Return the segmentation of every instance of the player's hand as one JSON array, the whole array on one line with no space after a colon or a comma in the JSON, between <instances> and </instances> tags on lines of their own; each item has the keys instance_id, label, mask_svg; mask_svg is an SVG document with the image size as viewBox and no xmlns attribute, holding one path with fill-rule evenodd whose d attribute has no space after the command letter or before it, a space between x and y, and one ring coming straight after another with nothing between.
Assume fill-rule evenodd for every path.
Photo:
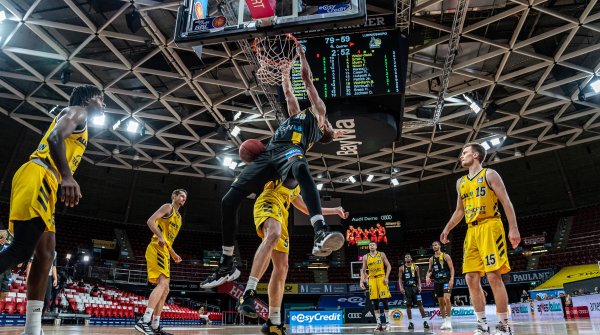
<instances>
[{"instance_id":1,"label":"player's hand","mask_svg":"<svg viewBox=\"0 0 600 335\"><path fill-rule=\"evenodd\" d=\"M448 239L449 231L446 229L444 229L441 234L440 237L440 241L442 244L446 244L450 242Z\"/></svg>"},{"instance_id":2,"label":"player's hand","mask_svg":"<svg viewBox=\"0 0 600 335\"><path fill-rule=\"evenodd\" d=\"M517 227L513 228L509 228L509 234L508 236L511 244L514 250L519 245L521 241L520 233Z\"/></svg>"},{"instance_id":3,"label":"player's hand","mask_svg":"<svg viewBox=\"0 0 600 335\"><path fill-rule=\"evenodd\" d=\"M53 287L55 287L56 288L58 284L57 279L58 278L54 278L53 281Z\"/></svg>"},{"instance_id":4,"label":"player's hand","mask_svg":"<svg viewBox=\"0 0 600 335\"><path fill-rule=\"evenodd\" d=\"M343 219L347 219L349 215L349 212L346 212L343 207L340 206L335 208L336 213L339 217Z\"/></svg>"},{"instance_id":5,"label":"player's hand","mask_svg":"<svg viewBox=\"0 0 600 335\"><path fill-rule=\"evenodd\" d=\"M163 236L159 236L158 239L158 243L159 247L164 248L166 244L166 243Z\"/></svg>"},{"instance_id":6,"label":"player's hand","mask_svg":"<svg viewBox=\"0 0 600 335\"><path fill-rule=\"evenodd\" d=\"M455 279L451 279L448 284L448 288L451 290L453 288L454 280Z\"/></svg>"},{"instance_id":7,"label":"player's hand","mask_svg":"<svg viewBox=\"0 0 600 335\"><path fill-rule=\"evenodd\" d=\"M431 283L431 281L430 277L426 277L426 284L428 287Z\"/></svg>"},{"instance_id":8,"label":"player's hand","mask_svg":"<svg viewBox=\"0 0 600 335\"><path fill-rule=\"evenodd\" d=\"M63 178L61 185L61 200L65 205L69 207L73 207L79 204L79 201L82 196L79 185L72 176L68 176Z\"/></svg>"},{"instance_id":9,"label":"player's hand","mask_svg":"<svg viewBox=\"0 0 600 335\"><path fill-rule=\"evenodd\" d=\"M400 293L403 294L405 294L405 291L403 287L400 288Z\"/></svg>"},{"instance_id":10,"label":"player's hand","mask_svg":"<svg viewBox=\"0 0 600 335\"><path fill-rule=\"evenodd\" d=\"M333 138L336 139L348 133L348 131L344 130L334 130L333 134Z\"/></svg>"},{"instance_id":11,"label":"player's hand","mask_svg":"<svg viewBox=\"0 0 600 335\"><path fill-rule=\"evenodd\" d=\"M388 285L389 281L389 279L387 278L384 279L384 284L387 285Z\"/></svg>"},{"instance_id":12,"label":"player's hand","mask_svg":"<svg viewBox=\"0 0 600 335\"><path fill-rule=\"evenodd\" d=\"M178 254L174 253L173 254L172 256L175 262L175 263L179 263L183 260L182 259Z\"/></svg>"},{"instance_id":13,"label":"player's hand","mask_svg":"<svg viewBox=\"0 0 600 335\"><path fill-rule=\"evenodd\" d=\"M360 285L360 287L363 291L364 290L366 289L364 284L361 280Z\"/></svg>"},{"instance_id":14,"label":"player's hand","mask_svg":"<svg viewBox=\"0 0 600 335\"><path fill-rule=\"evenodd\" d=\"M422 289L421 288L420 284L418 287L418 293L420 294Z\"/></svg>"},{"instance_id":15,"label":"player's hand","mask_svg":"<svg viewBox=\"0 0 600 335\"><path fill-rule=\"evenodd\" d=\"M0 230L0 245L3 245L7 243L8 242L7 238L8 236L8 232L5 230Z\"/></svg>"}]
</instances>

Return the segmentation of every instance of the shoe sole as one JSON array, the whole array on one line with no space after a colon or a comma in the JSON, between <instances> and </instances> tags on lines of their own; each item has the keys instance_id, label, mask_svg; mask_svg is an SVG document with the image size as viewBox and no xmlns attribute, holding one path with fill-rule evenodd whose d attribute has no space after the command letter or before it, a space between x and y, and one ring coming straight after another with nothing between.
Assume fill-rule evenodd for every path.
<instances>
[{"instance_id":1,"label":"shoe sole","mask_svg":"<svg viewBox=\"0 0 600 335\"><path fill-rule=\"evenodd\" d=\"M244 317L253 318L255 319L259 317L255 311L254 312L250 311L246 311L242 309L237 309L238 313L244 316Z\"/></svg>"},{"instance_id":2,"label":"shoe sole","mask_svg":"<svg viewBox=\"0 0 600 335\"><path fill-rule=\"evenodd\" d=\"M145 332L147 331L145 331L140 327L137 325L136 324L134 328L136 328L134 329L143 334L149 334Z\"/></svg>"},{"instance_id":3,"label":"shoe sole","mask_svg":"<svg viewBox=\"0 0 600 335\"><path fill-rule=\"evenodd\" d=\"M241 274L241 272L236 268L233 274L227 276L226 279L227 282L230 282L237 279Z\"/></svg>"},{"instance_id":4,"label":"shoe sole","mask_svg":"<svg viewBox=\"0 0 600 335\"><path fill-rule=\"evenodd\" d=\"M312 254L317 257L326 257L328 256L333 252L330 250L321 249L317 247L313 247Z\"/></svg>"},{"instance_id":5,"label":"shoe sole","mask_svg":"<svg viewBox=\"0 0 600 335\"><path fill-rule=\"evenodd\" d=\"M208 289L213 288L219 286L223 284L227 281L228 276L224 276L226 277L223 277L218 280L210 282L205 284L201 284L200 287L203 288Z\"/></svg>"},{"instance_id":6,"label":"shoe sole","mask_svg":"<svg viewBox=\"0 0 600 335\"><path fill-rule=\"evenodd\" d=\"M342 248L344 244L345 240L344 236L342 233L338 232L332 232L325 238L321 247L321 249L327 250L336 251Z\"/></svg>"}]
</instances>

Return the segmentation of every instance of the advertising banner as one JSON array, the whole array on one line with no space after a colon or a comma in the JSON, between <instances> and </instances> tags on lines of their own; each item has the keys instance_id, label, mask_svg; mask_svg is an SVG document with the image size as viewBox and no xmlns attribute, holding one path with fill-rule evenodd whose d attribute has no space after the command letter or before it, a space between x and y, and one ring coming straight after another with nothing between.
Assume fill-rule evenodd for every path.
<instances>
[{"instance_id":1,"label":"advertising banner","mask_svg":"<svg viewBox=\"0 0 600 335\"><path fill-rule=\"evenodd\" d=\"M531 245L544 244L546 241L546 236L544 235L532 235L523 238L523 244L526 245Z\"/></svg>"},{"instance_id":2,"label":"advertising banner","mask_svg":"<svg viewBox=\"0 0 600 335\"><path fill-rule=\"evenodd\" d=\"M227 282L217 288L217 292L226 294L235 299L235 300L239 300L245 289L240 285L236 283L232 282ZM259 317L265 320L268 318L268 314L269 310L268 305L260 299L255 299L254 306L256 310Z\"/></svg>"},{"instance_id":3,"label":"advertising banner","mask_svg":"<svg viewBox=\"0 0 600 335\"><path fill-rule=\"evenodd\" d=\"M564 317L561 300L559 299L551 299L553 300L539 301L535 301L534 306L535 320L559 320L564 319Z\"/></svg>"},{"instance_id":4,"label":"advertising banner","mask_svg":"<svg viewBox=\"0 0 600 335\"><path fill-rule=\"evenodd\" d=\"M346 284L298 284L298 294L335 294L346 293L347 288Z\"/></svg>"},{"instance_id":5,"label":"advertising banner","mask_svg":"<svg viewBox=\"0 0 600 335\"><path fill-rule=\"evenodd\" d=\"M289 315L290 327L312 325L310 326L333 325L343 325L343 313L340 309L335 311L290 311Z\"/></svg>"},{"instance_id":6,"label":"advertising banner","mask_svg":"<svg viewBox=\"0 0 600 335\"><path fill-rule=\"evenodd\" d=\"M585 317L585 308L587 308L589 318L596 319L600 319L600 294L590 294L592 295L576 296L572 296L572 303L574 308L575 308L579 318Z\"/></svg>"},{"instance_id":7,"label":"advertising banner","mask_svg":"<svg viewBox=\"0 0 600 335\"><path fill-rule=\"evenodd\" d=\"M533 318L531 308L531 304L528 302L524 303L519 303L511 304L510 307L510 315L512 320L532 320Z\"/></svg>"},{"instance_id":8,"label":"advertising banner","mask_svg":"<svg viewBox=\"0 0 600 335\"><path fill-rule=\"evenodd\" d=\"M412 315L413 319L413 323L422 323L423 321L434 322L443 322L438 308L433 308L429 307L425 309L425 319L423 319L417 309L413 307ZM456 321L475 321L476 319L473 307L471 306L462 306L458 307L452 307L452 319ZM393 324L399 325L403 324L408 325L408 319L406 316L406 307L401 308L390 308L389 318ZM494 322L498 320L496 314L496 305L486 305L486 314L489 322Z\"/></svg>"},{"instance_id":9,"label":"advertising banner","mask_svg":"<svg viewBox=\"0 0 600 335\"><path fill-rule=\"evenodd\" d=\"M364 294L357 294L355 295L331 295L321 296L319 300L319 308L337 308L338 306L342 308L364 308L366 300ZM403 300L400 294L392 294L392 297L388 301L390 308L393 306L402 306Z\"/></svg>"},{"instance_id":10,"label":"advertising banner","mask_svg":"<svg viewBox=\"0 0 600 335\"><path fill-rule=\"evenodd\" d=\"M344 311L344 319L346 324L367 323L375 323L375 318L371 311L365 309L355 308L345 308Z\"/></svg>"},{"instance_id":11,"label":"advertising banner","mask_svg":"<svg viewBox=\"0 0 600 335\"><path fill-rule=\"evenodd\" d=\"M534 289L536 290L562 288L565 283L577 281L592 278L600 276L600 270L598 264L588 264L586 265L569 266L563 268L555 275L543 283L539 286Z\"/></svg>"},{"instance_id":12,"label":"advertising banner","mask_svg":"<svg viewBox=\"0 0 600 335\"><path fill-rule=\"evenodd\" d=\"M284 287L284 294L298 294L298 284L290 284L286 283ZM258 283L257 286L256 290L258 294L268 294L268 283Z\"/></svg>"}]
</instances>

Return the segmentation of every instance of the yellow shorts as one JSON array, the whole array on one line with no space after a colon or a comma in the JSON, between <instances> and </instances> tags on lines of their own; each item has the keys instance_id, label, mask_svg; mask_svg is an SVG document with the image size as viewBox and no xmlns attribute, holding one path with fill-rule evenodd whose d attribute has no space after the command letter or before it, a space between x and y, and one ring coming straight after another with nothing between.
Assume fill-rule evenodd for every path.
<instances>
[{"instance_id":1,"label":"yellow shorts","mask_svg":"<svg viewBox=\"0 0 600 335\"><path fill-rule=\"evenodd\" d=\"M496 218L492 218L481 222L477 225L470 225L467 231L464 243L463 274L473 272L478 272L482 276L486 273L500 270L501 274L509 273L510 267L507 252L507 246L504 228L501 220Z\"/></svg>"},{"instance_id":2,"label":"yellow shorts","mask_svg":"<svg viewBox=\"0 0 600 335\"><path fill-rule=\"evenodd\" d=\"M25 221L40 217L45 223L46 227L46 231L55 232L54 216L58 190L58 181L55 175L48 169L36 163L29 161L21 166L17 171L13 177L10 203L9 230L14 233L14 221Z\"/></svg>"},{"instance_id":3,"label":"yellow shorts","mask_svg":"<svg viewBox=\"0 0 600 335\"><path fill-rule=\"evenodd\" d=\"M380 277L374 278L369 277L368 283L369 287L369 292L370 300L381 299L386 299L392 297L388 285L384 284L385 275Z\"/></svg>"},{"instance_id":4,"label":"yellow shorts","mask_svg":"<svg viewBox=\"0 0 600 335\"><path fill-rule=\"evenodd\" d=\"M170 255L168 251L164 247L164 250L160 250L159 247L153 244L149 244L147 248L145 256L147 264L148 281L151 283L156 284L158 279L161 274L170 279Z\"/></svg>"},{"instance_id":5,"label":"yellow shorts","mask_svg":"<svg viewBox=\"0 0 600 335\"><path fill-rule=\"evenodd\" d=\"M282 228L281 236L274 250L289 254L289 244L288 221L288 212L279 201L270 197L261 195L255 202L254 209L254 219L257 235L264 240L263 225L267 219L272 218L280 223Z\"/></svg>"}]
</instances>

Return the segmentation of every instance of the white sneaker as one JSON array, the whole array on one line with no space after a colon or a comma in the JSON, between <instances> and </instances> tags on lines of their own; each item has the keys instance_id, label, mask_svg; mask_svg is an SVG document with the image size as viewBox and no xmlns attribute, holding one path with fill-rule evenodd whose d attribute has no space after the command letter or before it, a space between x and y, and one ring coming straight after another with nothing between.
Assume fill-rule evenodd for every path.
<instances>
[{"instance_id":1,"label":"white sneaker","mask_svg":"<svg viewBox=\"0 0 600 335\"><path fill-rule=\"evenodd\" d=\"M446 323L446 328L444 329L448 330L452 330L452 325L450 320L447 320Z\"/></svg>"},{"instance_id":2,"label":"white sneaker","mask_svg":"<svg viewBox=\"0 0 600 335\"><path fill-rule=\"evenodd\" d=\"M388 321L385 326L385 328L387 331L391 330L391 325Z\"/></svg>"},{"instance_id":3,"label":"white sneaker","mask_svg":"<svg viewBox=\"0 0 600 335\"><path fill-rule=\"evenodd\" d=\"M445 319L440 327L440 330L446 330L447 328L447 322Z\"/></svg>"},{"instance_id":4,"label":"white sneaker","mask_svg":"<svg viewBox=\"0 0 600 335\"><path fill-rule=\"evenodd\" d=\"M494 331L493 335L512 335L512 332L510 326L499 323L496 327L495 331Z\"/></svg>"},{"instance_id":5,"label":"white sneaker","mask_svg":"<svg viewBox=\"0 0 600 335\"><path fill-rule=\"evenodd\" d=\"M490 335L489 330L489 328L486 324L485 326L479 323L474 331L473 335Z\"/></svg>"}]
</instances>

